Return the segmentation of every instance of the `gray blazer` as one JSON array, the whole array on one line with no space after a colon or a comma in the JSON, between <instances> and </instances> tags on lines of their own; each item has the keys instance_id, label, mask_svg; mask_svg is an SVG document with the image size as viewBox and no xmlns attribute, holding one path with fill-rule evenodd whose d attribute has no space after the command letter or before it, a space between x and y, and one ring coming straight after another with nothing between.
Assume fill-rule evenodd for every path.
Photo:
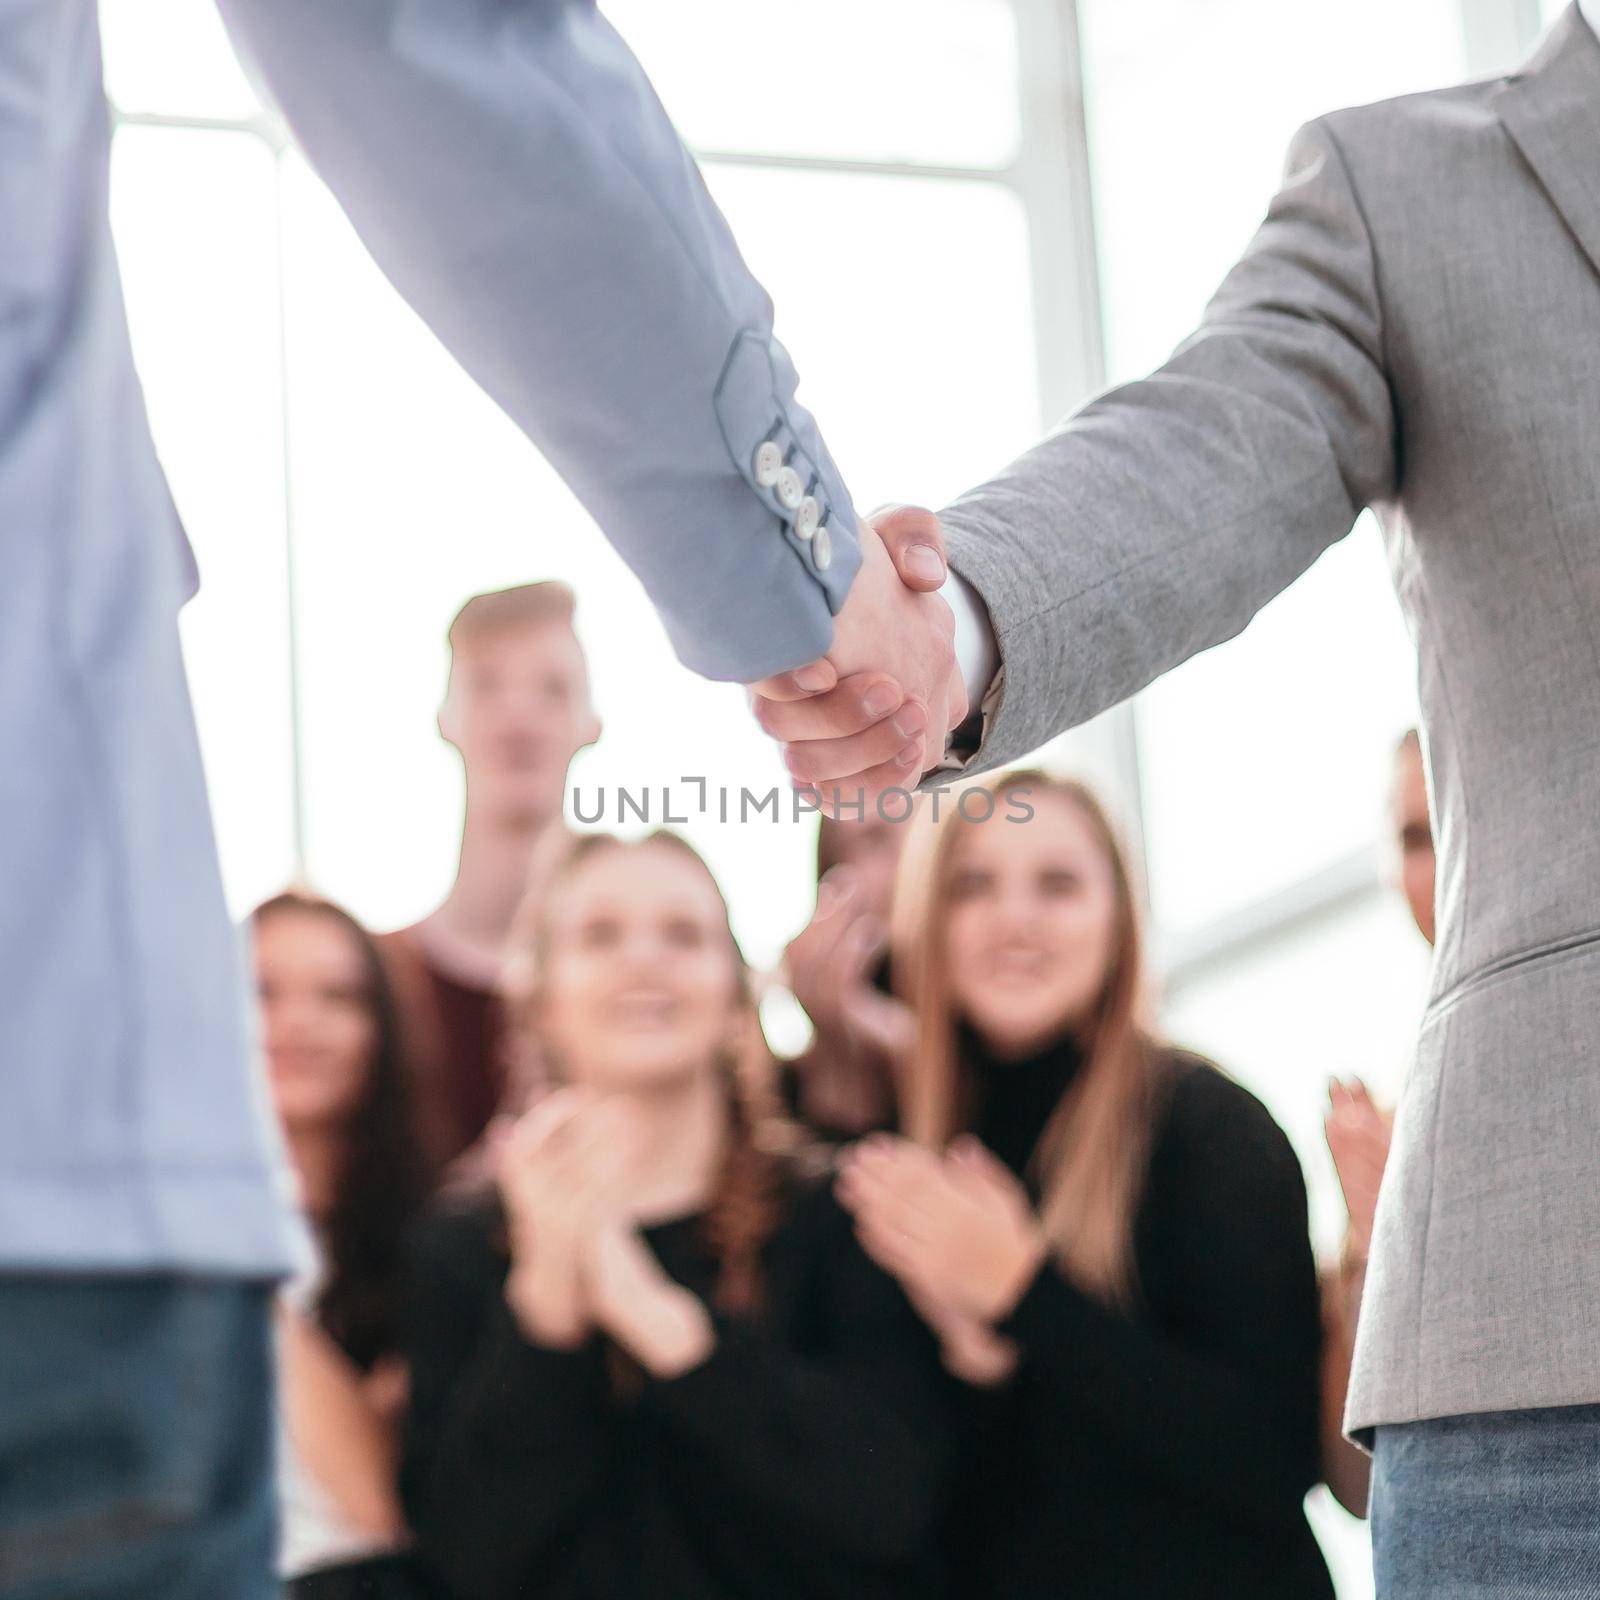
<instances>
[{"instance_id":1,"label":"gray blazer","mask_svg":"<svg viewBox=\"0 0 1600 1600\"><path fill-rule=\"evenodd\" d=\"M1252 245L1215 295L1198 330L1155 375L1095 398L1040 445L945 513L952 562L980 590L995 623L1005 674L974 769L1004 763L1121 700L1192 654L1230 638L1372 506L1381 520L1397 590L1415 637L1439 851L1439 939L1431 993L1385 1180L1346 1423L1351 1428L1455 1414L1600 1401L1600 671L1600 43L1572 8L1518 75L1328 115L1296 136L1284 184Z\"/></svg>"}]
</instances>

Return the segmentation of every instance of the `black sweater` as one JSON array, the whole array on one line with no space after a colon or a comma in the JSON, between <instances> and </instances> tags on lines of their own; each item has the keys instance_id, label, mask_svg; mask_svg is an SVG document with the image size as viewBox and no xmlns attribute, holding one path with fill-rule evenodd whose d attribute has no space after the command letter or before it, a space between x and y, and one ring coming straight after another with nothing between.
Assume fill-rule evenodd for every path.
<instances>
[{"instance_id":1,"label":"black sweater","mask_svg":"<svg viewBox=\"0 0 1600 1600\"><path fill-rule=\"evenodd\" d=\"M960 1594L999 1600L1069 1597L1073 1600L1323 1600L1333 1589L1300 1503L1317 1478L1320 1319L1302 1173L1291 1145L1261 1104L1207 1061L1164 1051L1148 1173L1135 1224L1136 1307L1116 1312L1075 1288L1052 1263L1044 1266L1000 1328L1021 1349L1017 1376L999 1392L967 1391L968 1468L954 1517ZM1027 1164L1046 1120L1082 1065L1077 1049L1063 1041L1022 1062L995 1063L969 1033L962 1046L978 1069L977 1134L1037 1191Z\"/></svg>"},{"instance_id":2,"label":"black sweater","mask_svg":"<svg viewBox=\"0 0 1600 1600\"><path fill-rule=\"evenodd\" d=\"M768 1600L941 1595L945 1590L932 1545L951 1458L950 1409L934 1343L893 1282L866 1260L829 1188L801 1191L766 1251L765 1315L738 1321L716 1312L717 1348L699 1368L665 1382L637 1372L619 1393L599 1337L572 1353L537 1347L522 1337L502 1298L508 1262L497 1242L501 1219L490 1207L433 1218L420 1241L412 1335L412 1413L402 1478L405 1502L422 1551L450 1595L466 1600L548 1596L550 1600ZM648 1229L646 1239L667 1272L710 1304L716 1270L698 1217Z\"/></svg>"}]
</instances>

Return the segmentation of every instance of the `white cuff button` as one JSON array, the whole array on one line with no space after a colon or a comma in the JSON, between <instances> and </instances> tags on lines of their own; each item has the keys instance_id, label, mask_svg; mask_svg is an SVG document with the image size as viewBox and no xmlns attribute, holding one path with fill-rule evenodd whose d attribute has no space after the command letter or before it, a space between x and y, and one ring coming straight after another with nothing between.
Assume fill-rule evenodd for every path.
<instances>
[{"instance_id":1,"label":"white cuff button","mask_svg":"<svg viewBox=\"0 0 1600 1600\"><path fill-rule=\"evenodd\" d=\"M818 501L813 496L806 496L797 507L794 524L794 531L801 540L809 540L816 534L821 522L821 513Z\"/></svg>"},{"instance_id":2,"label":"white cuff button","mask_svg":"<svg viewBox=\"0 0 1600 1600\"><path fill-rule=\"evenodd\" d=\"M812 543L814 565L818 571L825 571L831 563L831 540L827 527L822 527L816 530Z\"/></svg>"},{"instance_id":3,"label":"white cuff button","mask_svg":"<svg viewBox=\"0 0 1600 1600\"><path fill-rule=\"evenodd\" d=\"M774 485L779 502L786 510L793 511L797 509L805 497L804 484L798 473L791 467L786 466L780 469Z\"/></svg>"}]
</instances>

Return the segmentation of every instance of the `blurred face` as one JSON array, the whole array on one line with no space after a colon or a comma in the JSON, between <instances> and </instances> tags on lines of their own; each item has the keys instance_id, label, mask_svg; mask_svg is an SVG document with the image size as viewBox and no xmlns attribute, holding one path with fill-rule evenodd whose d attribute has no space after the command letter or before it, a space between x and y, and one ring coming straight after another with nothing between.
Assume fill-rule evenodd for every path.
<instances>
[{"instance_id":1,"label":"blurred face","mask_svg":"<svg viewBox=\"0 0 1600 1600\"><path fill-rule=\"evenodd\" d=\"M837 864L848 865L856 875L861 895L861 910L885 920L889 913L894 876L906 830L903 826L872 816L861 820L825 821L822 825L831 829L833 854Z\"/></svg>"},{"instance_id":2,"label":"blurred face","mask_svg":"<svg viewBox=\"0 0 1600 1600\"><path fill-rule=\"evenodd\" d=\"M564 1080L613 1092L637 1092L679 1084L713 1069L719 1051L730 1041L741 1016L736 962L721 898L704 871L666 846L644 846L600 849L559 886L550 912L548 955L532 1017Z\"/></svg>"},{"instance_id":3,"label":"blurred face","mask_svg":"<svg viewBox=\"0 0 1600 1600\"><path fill-rule=\"evenodd\" d=\"M984 823L956 823L959 833L945 934L945 964L957 1010L999 1055L1020 1055L1086 1023L1106 983L1116 924L1116 892L1110 861L1081 810L1069 799L1043 793L1034 797L1035 814L1025 822L1008 822L1003 807Z\"/></svg>"},{"instance_id":4,"label":"blurred face","mask_svg":"<svg viewBox=\"0 0 1600 1600\"><path fill-rule=\"evenodd\" d=\"M376 1027L368 997L362 951L348 930L330 917L302 911L279 911L258 922L254 933L256 977L272 1091L280 1118L288 1130L336 1127L352 1113L364 1090L376 1041Z\"/></svg>"},{"instance_id":5,"label":"blurred face","mask_svg":"<svg viewBox=\"0 0 1600 1600\"><path fill-rule=\"evenodd\" d=\"M1402 888L1417 925L1431 946L1435 939L1435 850L1428 809L1423 759L1419 745L1408 743L1397 756L1392 811L1399 851Z\"/></svg>"},{"instance_id":6,"label":"blurred face","mask_svg":"<svg viewBox=\"0 0 1600 1600\"><path fill-rule=\"evenodd\" d=\"M559 812L566 772L577 751L598 738L599 726L590 707L584 657L575 633L566 623L555 621L523 627L498 629L463 642L455 654L448 694L440 716L440 733L462 754L472 804L511 823L538 823Z\"/></svg>"}]
</instances>

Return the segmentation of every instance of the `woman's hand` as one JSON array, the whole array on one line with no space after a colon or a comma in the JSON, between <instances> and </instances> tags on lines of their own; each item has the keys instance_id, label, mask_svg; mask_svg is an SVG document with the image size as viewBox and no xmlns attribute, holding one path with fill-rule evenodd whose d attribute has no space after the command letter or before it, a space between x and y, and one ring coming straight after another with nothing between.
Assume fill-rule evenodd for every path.
<instances>
[{"instance_id":1,"label":"woman's hand","mask_svg":"<svg viewBox=\"0 0 1600 1600\"><path fill-rule=\"evenodd\" d=\"M1046 1257L1047 1245L1024 1190L1010 1172L975 1139L963 1138L942 1159L898 1136L874 1136L846 1152L837 1193L856 1218L858 1236L870 1255L900 1280L907 1293L988 1325L1004 1317L1016 1303Z\"/></svg>"},{"instance_id":2,"label":"woman's hand","mask_svg":"<svg viewBox=\"0 0 1600 1600\"><path fill-rule=\"evenodd\" d=\"M939 1339L943 1364L954 1376L975 1387L986 1388L1000 1387L1011 1379L1017 1367L1018 1353L1015 1343L999 1334L986 1322L929 1298L919 1291L907 1290L907 1297L913 1307Z\"/></svg>"},{"instance_id":3,"label":"woman's hand","mask_svg":"<svg viewBox=\"0 0 1600 1600\"><path fill-rule=\"evenodd\" d=\"M1349 1217L1349 1234L1346 1247L1346 1258L1363 1264L1369 1252L1378 1197L1390 1145L1394 1115L1380 1111L1365 1086L1357 1079L1345 1084L1336 1079L1329 1086L1330 1108L1325 1119L1325 1133L1346 1201Z\"/></svg>"},{"instance_id":4,"label":"woman's hand","mask_svg":"<svg viewBox=\"0 0 1600 1600\"><path fill-rule=\"evenodd\" d=\"M713 1350L716 1338L709 1314L700 1299L666 1275L632 1222L616 1218L590 1236L584 1258L584 1275L594 1322L656 1377L671 1378L700 1365Z\"/></svg>"},{"instance_id":5,"label":"woman's hand","mask_svg":"<svg viewBox=\"0 0 1600 1600\"><path fill-rule=\"evenodd\" d=\"M507 1299L525 1332L535 1343L570 1348L581 1343L592 1327L581 1270L591 1237L626 1211L628 1171L638 1145L636 1126L626 1105L576 1088L562 1088L542 1099L496 1145L496 1175L506 1211L513 1262L506 1286Z\"/></svg>"}]
</instances>

